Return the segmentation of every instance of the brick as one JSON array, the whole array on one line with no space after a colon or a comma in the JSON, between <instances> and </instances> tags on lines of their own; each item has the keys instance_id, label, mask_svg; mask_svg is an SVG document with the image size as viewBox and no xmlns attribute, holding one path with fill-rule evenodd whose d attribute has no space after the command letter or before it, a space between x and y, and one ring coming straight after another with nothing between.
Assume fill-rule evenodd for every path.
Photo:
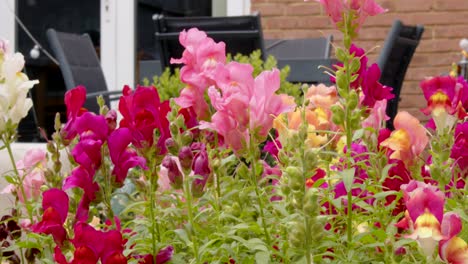
<instances>
[{"instance_id":1,"label":"brick","mask_svg":"<svg viewBox=\"0 0 468 264\"><path fill-rule=\"evenodd\" d=\"M290 4L286 6L285 14L291 16L310 16L319 14L323 14L323 13L319 5L313 4L313 2L302 3L300 2L298 3Z\"/></svg>"},{"instance_id":2,"label":"brick","mask_svg":"<svg viewBox=\"0 0 468 264\"><path fill-rule=\"evenodd\" d=\"M455 50L459 47L459 40L451 39L424 39L426 40L421 40L418 47L417 46L417 51L422 52L449 52Z\"/></svg>"},{"instance_id":3,"label":"brick","mask_svg":"<svg viewBox=\"0 0 468 264\"><path fill-rule=\"evenodd\" d=\"M436 9L439 10L449 11L453 11L468 10L468 1L460 0L436 0L434 4Z\"/></svg>"},{"instance_id":4,"label":"brick","mask_svg":"<svg viewBox=\"0 0 468 264\"><path fill-rule=\"evenodd\" d=\"M434 66L422 68L409 68L406 75L406 79L409 80L420 81L427 77L438 76L443 74L447 74L450 70L450 66L449 65L445 67L434 67Z\"/></svg>"},{"instance_id":5,"label":"brick","mask_svg":"<svg viewBox=\"0 0 468 264\"><path fill-rule=\"evenodd\" d=\"M274 16L279 16L284 15L285 8L286 4L270 3L261 3L263 4L258 4L251 8L252 12L256 12L256 11L260 12L261 17Z\"/></svg>"},{"instance_id":6,"label":"brick","mask_svg":"<svg viewBox=\"0 0 468 264\"><path fill-rule=\"evenodd\" d=\"M382 28L380 27L376 28L368 27L364 27L359 31L359 35L358 40L380 40L378 41L385 39L390 29L388 28Z\"/></svg>"},{"instance_id":7,"label":"brick","mask_svg":"<svg viewBox=\"0 0 468 264\"><path fill-rule=\"evenodd\" d=\"M401 94L400 98L401 98L400 102L399 103L399 108L416 108L420 109L425 107L427 106L427 102L423 95L420 93L416 94Z\"/></svg>"},{"instance_id":8,"label":"brick","mask_svg":"<svg viewBox=\"0 0 468 264\"><path fill-rule=\"evenodd\" d=\"M418 67L422 67L430 65L431 66L444 66L449 68L452 63L457 62L458 62L461 56L460 53L456 52L442 53L424 53L420 52L422 53L416 53L413 57L411 62L411 66Z\"/></svg>"},{"instance_id":9,"label":"brick","mask_svg":"<svg viewBox=\"0 0 468 264\"><path fill-rule=\"evenodd\" d=\"M433 9L433 2L430 0L388 0L382 2L382 7L386 8L391 12L408 12L425 11L429 11Z\"/></svg>"},{"instance_id":10,"label":"brick","mask_svg":"<svg viewBox=\"0 0 468 264\"><path fill-rule=\"evenodd\" d=\"M467 24L468 22L468 18L466 23L463 25L440 26L435 26L433 29L433 33L435 38L460 38L458 39L464 38L468 38L468 28Z\"/></svg>"}]
</instances>

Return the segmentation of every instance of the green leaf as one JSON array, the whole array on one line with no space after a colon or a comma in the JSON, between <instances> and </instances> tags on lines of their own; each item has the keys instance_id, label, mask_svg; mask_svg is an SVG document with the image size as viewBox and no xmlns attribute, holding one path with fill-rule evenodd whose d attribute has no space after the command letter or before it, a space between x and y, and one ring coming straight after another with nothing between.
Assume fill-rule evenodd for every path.
<instances>
[{"instance_id":1,"label":"green leaf","mask_svg":"<svg viewBox=\"0 0 468 264\"><path fill-rule=\"evenodd\" d=\"M364 134L364 129L360 129L356 130L353 136L352 141L355 141L362 138Z\"/></svg>"},{"instance_id":2,"label":"green leaf","mask_svg":"<svg viewBox=\"0 0 468 264\"><path fill-rule=\"evenodd\" d=\"M183 229L178 229L174 230L174 231L181 240L187 245L189 245L191 243L188 237L188 236L187 232Z\"/></svg>"},{"instance_id":3,"label":"green leaf","mask_svg":"<svg viewBox=\"0 0 468 264\"><path fill-rule=\"evenodd\" d=\"M386 191L382 192L379 192L374 194L374 198L378 200L383 199L387 198L386 197L390 195L394 195L398 193L397 191Z\"/></svg>"},{"instance_id":4,"label":"green leaf","mask_svg":"<svg viewBox=\"0 0 468 264\"><path fill-rule=\"evenodd\" d=\"M257 251L261 251L268 252L268 249L264 241L261 240L257 238L252 238L247 241L246 247L253 250Z\"/></svg>"},{"instance_id":5,"label":"green leaf","mask_svg":"<svg viewBox=\"0 0 468 264\"><path fill-rule=\"evenodd\" d=\"M255 256L256 263L266 263L264 264L270 263L270 256L268 252L267 252L260 251L256 253Z\"/></svg>"},{"instance_id":6,"label":"green leaf","mask_svg":"<svg viewBox=\"0 0 468 264\"><path fill-rule=\"evenodd\" d=\"M343 181L346 191L349 192L352 190L353 181L355 173L355 168L349 168L351 169L346 169L337 173L341 174L340 175Z\"/></svg>"},{"instance_id":7,"label":"green leaf","mask_svg":"<svg viewBox=\"0 0 468 264\"><path fill-rule=\"evenodd\" d=\"M342 62L344 62L347 58L348 57L345 51L343 50L345 49L340 48L336 48L335 50L335 54L337 59Z\"/></svg>"}]
</instances>

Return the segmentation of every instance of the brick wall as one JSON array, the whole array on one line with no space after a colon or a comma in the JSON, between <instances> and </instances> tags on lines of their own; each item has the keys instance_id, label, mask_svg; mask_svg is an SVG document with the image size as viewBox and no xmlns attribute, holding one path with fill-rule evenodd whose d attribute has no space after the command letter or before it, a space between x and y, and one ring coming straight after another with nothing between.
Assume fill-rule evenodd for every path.
<instances>
[{"instance_id":1,"label":"brick wall","mask_svg":"<svg viewBox=\"0 0 468 264\"><path fill-rule=\"evenodd\" d=\"M398 110L405 110L416 116L421 120L428 120L425 116L420 113L419 109L425 106L426 102L419 88L419 83L425 76L432 76L448 72L452 62L456 62L460 59L459 42L460 38L468 38L468 0L377 0L383 7L390 10L385 14L369 18L362 29L356 43L367 50L373 47L377 47L370 55L370 62L375 62L394 19L399 19L406 24L421 24L425 26L425 31L408 70L401 92L401 99ZM341 43L342 38L341 33L334 29L319 4L314 1L306 2L299 0L252 0L252 11L260 11L262 18L262 23L265 38L307 38L333 34L335 42Z\"/></svg>"}]
</instances>

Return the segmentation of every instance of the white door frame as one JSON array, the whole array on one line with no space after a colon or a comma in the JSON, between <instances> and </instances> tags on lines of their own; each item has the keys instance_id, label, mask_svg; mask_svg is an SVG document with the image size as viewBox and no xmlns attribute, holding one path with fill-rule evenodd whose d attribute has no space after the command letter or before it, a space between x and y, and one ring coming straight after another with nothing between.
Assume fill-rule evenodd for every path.
<instances>
[{"instance_id":1,"label":"white door frame","mask_svg":"<svg viewBox=\"0 0 468 264\"><path fill-rule=\"evenodd\" d=\"M226 0L227 2L227 16L236 16L247 15L251 14L251 0ZM218 0L214 0L212 1L216 1Z\"/></svg>"},{"instance_id":2,"label":"white door frame","mask_svg":"<svg viewBox=\"0 0 468 264\"><path fill-rule=\"evenodd\" d=\"M16 9L15 0L0 0L0 38L4 39L9 41L9 46L12 51L16 51L16 35L15 18L14 14L16 13Z\"/></svg>"},{"instance_id":3,"label":"white door frame","mask_svg":"<svg viewBox=\"0 0 468 264\"><path fill-rule=\"evenodd\" d=\"M128 85L134 88L135 82L136 32L135 27L136 1L132 0L101 0L101 64L106 78L107 84L109 90L122 90L124 85Z\"/></svg>"}]
</instances>

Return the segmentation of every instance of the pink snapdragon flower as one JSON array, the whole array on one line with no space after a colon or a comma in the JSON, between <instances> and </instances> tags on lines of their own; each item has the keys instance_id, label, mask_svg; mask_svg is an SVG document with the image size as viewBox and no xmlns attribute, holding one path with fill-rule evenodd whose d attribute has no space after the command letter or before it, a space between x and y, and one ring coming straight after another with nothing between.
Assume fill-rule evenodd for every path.
<instances>
[{"instance_id":1,"label":"pink snapdragon flower","mask_svg":"<svg viewBox=\"0 0 468 264\"><path fill-rule=\"evenodd\" d=\"M407 184L402 185L403 196L407 209L407 215L399 222L398 227L409 228L412 233L408 237L416 240L427 256L431 256L438 243L440 258L448 263L466 263L468 260L468 247L465 241L457 236L461 231L462 225L460 216L453 212L443 213L444 209L445 197L443 193L435 186L421 182L412 181Z\"/></svg>"},{"instance_id":2,"label":"pink snapdragon flower","mask_svg":"<svg viewBox=\"0 0 468 264\"><path fill-rule=\"evenodd\" d=\"M388 100L384 99L382 100L376 101L373 107L371 108L369 116L362 122L362 126L365 128L372 128L376 131L380 131L384 127L385 123L389 118L386 114L387 101Z\"/></svg>"},{"instance_id":3,"label":"pink snapdragon flower","mask_svg":"<svg viewBox=\"0 0 468 264\"><path fill-rule=\"evenodd\" d=\"M403 111L398 113L395 118L394 123L395 130L391 133L390 137L381 142L381 146L387 147L393 151L390 155L390 158L395 159L399 159L410 165L414 162L415 158L421 154L429 141L424 128L420 123L419 120L414 117L407 112Z\"/></svg>"},{"instance_id":4,"label":"pink snapdragon flower","mask_svg":"<svg viewBox=\"0 0 468 264\"><path fill-rule=\"evenodd\" d=\"M282 113L288 112L294 109L295 105L293 98L284 94L278 95L274 93L280 88L280 73L278 69L273 69L275 70L262 72L255 80L255 84L252 97L249 103L250 105L250 132L254 131L258 133L255 135L263 139L265 138L272 127L274 118Z\"/></svg>"},{"instance_id":5,"label":"pink snapdragon flower","mask_svg":"<svg viewBox=\"0 0 468 264\"><path fill-rule=\"evenodd\" d=\"M40 196L41 192L40 188L45 182L45 178L44 174L46 170L47 160L46 152L41 149L29 149L25 154L22 160L16 161L16 167L18 171L19 177L23 179L22 184L25 196L24 198L22 191L13 184L9 184L3 191L3 193L10 193L14 190L20 201L24 202L26 197L27 200L32 199L36 199Z\"/></svg>"},{"instance_id":6,"label":"pink snapdragon flower","mask_svg":"<svg viewBox=\"0 0 468 264\"><path fill-rule=\"evenodd\" d=\"M344 13L350 13L354 15L353 23L356 28L356 33L364 22L368 16L375 16L383 13L387 11L379 5L373 0L350 0L352 1L344 0L315 0L318 2L325 8L325 11L332 20L335 25L340 28L344 18Z\"/></svg>"},{"instance_id":7,"label":"pink snapdragon flower","mask_svg":"<svg viewBox=\"0 0 468 264\"><path fill-rule=\"evenodd\" d=\"M213 116L211 122L201 122L200 129L213 129L223 136L225 143L236 151L239 151L249 144L250 138L249 132L260 141L264 140L268 132L273 127L273 119L280 114L291 110L295 105L292 98L284 95L276 95L275 93L279 88L280 81L279 77L279 73L278 69L262 72L254 81L252 75L253 69L251 65L236 63L234 62L227 65L225 69L220 69L218 72L229 75L221 78L219 82L220 91L213 87L209 87L209 95L212 102L213 106L217 111Z\"/></svg>"},{"instance_id":8,"label":"pink snapdragon flower","mask_svg":"<svg viewBox=\"0 0 468 264\"><path fill-rule=\"evenodd\" d=\"M412 233L408 237L417 241L427 256L431 256L438 242L444 238L442 234L441 225L443 219L445 196L437 187L421 182L415 181L411 181L407 184L403 184L401 187L405 204L409 215L408 221L413 228Z\"/></svg>"},{"instance_id":9,"label":"pink snapdragon flower","mask_svg":"<svg viewBox=\"0 0 468 264\"><path fill-rule=\"evenodd\" d=\"M218 63L224 64L226 60L225 49L225 42L216 43L213 39L209 38L206 33L195 28L192 28L187 31L182 31L179 36L179 41L185 48L181 59L171 59L171 63L181 64L185 64L180 71L181 79L187 86L181 92L180 96L174 101L183 108L193 108L199 118L208 118L208 105L204 99L204 95L207 88L215 83L215 70Z\"/></svg>"},{"instance_id":10,"label":"pink snapdragon flower","mask_svg":"<svg viewBox=\"0 0 468 264\"><path fill-rule=\"evenodd\" d=\"M449 212L444 215L441 226L442 234L444 235L444 239L439 242L439 255L441 259L448 263L455 264L461 264L468 263L468 246L466 242L461 238L456 236L461 232L462 228L462 222L460 216L453 212Z\"/></svg>"}]
</instances>

